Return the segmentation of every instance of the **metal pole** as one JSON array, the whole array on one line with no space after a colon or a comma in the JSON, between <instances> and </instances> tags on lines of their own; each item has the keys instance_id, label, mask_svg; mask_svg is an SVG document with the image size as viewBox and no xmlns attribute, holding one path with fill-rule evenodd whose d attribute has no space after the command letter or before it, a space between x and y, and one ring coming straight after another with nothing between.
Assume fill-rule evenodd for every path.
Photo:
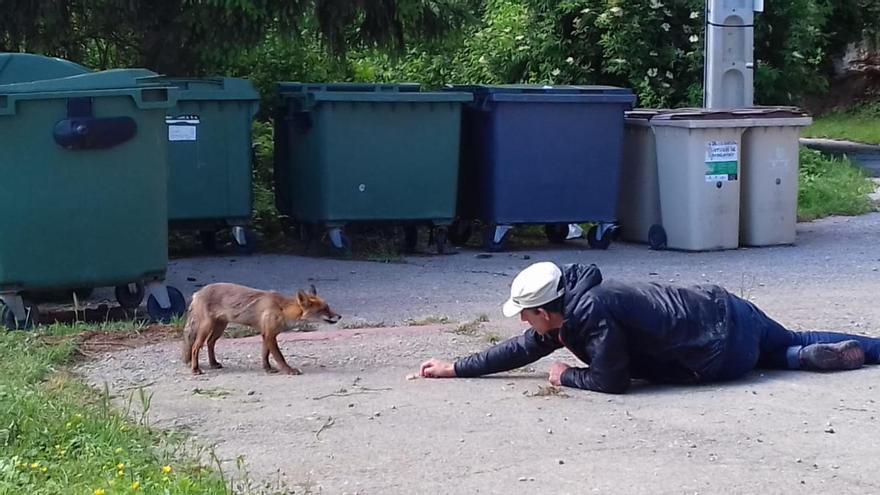
<instances>
[{"instance_id":1,"label":"metal pole","mask_svg":"<svg viewBox=\"0 0 880 495\"><path fill-rule=\"evenodd\" d=\"M753 104L754 55L754 11L763 11L763 0L707 0L706 13L706 33L704 83L704 107L712 109L725 109L749 107Z\"/></svg>"}]
</instances>

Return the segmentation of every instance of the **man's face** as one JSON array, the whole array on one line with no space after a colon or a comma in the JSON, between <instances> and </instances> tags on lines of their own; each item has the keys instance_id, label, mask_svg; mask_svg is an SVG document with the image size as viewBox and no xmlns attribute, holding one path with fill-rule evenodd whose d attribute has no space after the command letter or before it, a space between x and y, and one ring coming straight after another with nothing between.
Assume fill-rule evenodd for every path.
<instances>
[{"instance_id":1,"label":"man's face","mask_svg":"<svg viewBox=\"0 0 880 495\"><path fill-rule=\"evenodd\" d=\"M554 324L553 318L551 318L551 314L542 309L523 309L520 314L521 321L526 322L537 332L543 336L553 330L557 329L559 325Z\"/></svg>"}]
</instances>

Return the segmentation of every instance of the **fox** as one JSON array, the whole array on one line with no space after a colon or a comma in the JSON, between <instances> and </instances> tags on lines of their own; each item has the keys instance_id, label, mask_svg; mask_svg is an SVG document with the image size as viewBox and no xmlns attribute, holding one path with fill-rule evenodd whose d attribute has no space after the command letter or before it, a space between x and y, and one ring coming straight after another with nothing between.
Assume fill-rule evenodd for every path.
<instances>
[{"instance_id":1,"label":"fox","mask_svg":"<svg viewBox=\"0 0 880 495\"><path fill-rule=\"evenodd\" d=\"M185 364L190 364L192 375L204 374L199 365L199 354L202 346L207 344L208 364L211 369L219 369L223 367L215 358L215 344L230 323L242 324L259 331L262 338L262 368L268 373L280 372L289 375L300 375L302 370L289 366L278 347L277 335L290 327L293 322L299 320L315 320L335 324L342 316L333 311L325 300L318 296L316 288L312 284L308 293L300 290L292 298L276 292L262 290L231 283L212 283L194 293L188 311L183 333L183 348L182 357ZM270 365L269 358L270 352L278 366L277 370Z\"/></svg>"}]
</instances>

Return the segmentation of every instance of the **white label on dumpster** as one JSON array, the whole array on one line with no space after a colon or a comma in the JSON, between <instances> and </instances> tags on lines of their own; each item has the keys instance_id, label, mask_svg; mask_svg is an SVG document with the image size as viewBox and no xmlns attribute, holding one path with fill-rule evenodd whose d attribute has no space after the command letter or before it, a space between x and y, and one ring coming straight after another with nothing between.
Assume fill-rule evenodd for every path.
<instances>
[{"instance_id":1,"label":"white label on dumpster","mask_svg":"<svg viewBox=\"0 0 880 495\"><path fill-rule=\"evenodd\" d=\"M197 127L193 125L168 125L168 141L195 141L197 138Z\"/></svg>"},{"instance_id":2,"label":"white label on dumpster","mask_svg":"<svg viewBox=\"0 0 880 495\"><path fill-rule=\"evenodd\" d=\"M706 155L705 162L706 166L705 177L705 182L733 181L738 179L738 144L735 140L719 141L712 140L707 142L706 147Z\"/></svg>"}]
</instances>

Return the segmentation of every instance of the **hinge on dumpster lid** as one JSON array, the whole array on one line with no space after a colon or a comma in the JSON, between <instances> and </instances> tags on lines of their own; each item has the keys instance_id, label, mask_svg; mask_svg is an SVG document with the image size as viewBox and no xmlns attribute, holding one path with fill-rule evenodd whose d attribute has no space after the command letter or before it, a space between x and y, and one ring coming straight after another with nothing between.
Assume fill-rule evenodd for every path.
<instances>
[{"instance_id":1,"label":"hinge on dumpster lid","mask_svg":"<svg viewBox=\"0 0 880 495\"><path fill-rule=\"evenodd\" d=\"M68 102L68 113L67 118L59 121L54 125L53 136L57 144L68 150L85 150L108 149L123 143L134 137L137 131L137 125L134 119L126 116L120 117L93 117L91 98L70 98Z\"/></svg>"}]
</instances>

